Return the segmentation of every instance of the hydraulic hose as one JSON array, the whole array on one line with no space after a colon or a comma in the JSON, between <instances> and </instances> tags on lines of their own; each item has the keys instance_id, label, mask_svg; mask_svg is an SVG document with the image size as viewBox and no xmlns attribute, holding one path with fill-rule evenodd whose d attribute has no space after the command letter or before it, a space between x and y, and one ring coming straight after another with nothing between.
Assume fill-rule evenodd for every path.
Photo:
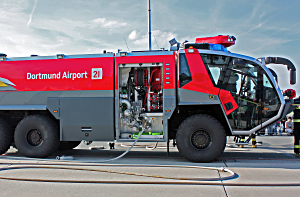
<instances>
[{"instance_id":1,"label":"hydraulic hose","mask_svg":"<svg viewBox=\"0 0 300 197\"><path fill-rule=\"evenodd\" d=\"M144 131L144 129L141 130L143 131L141 131L136 139L129 149L119 156L112 159L100 161L97 163L103 163L113 161L121 158L127 154L134 146L140 138ZM144 126L144 127L146 126L146 122Z\"/></svg>"},{"instance_id":2,"label":"hydraulic hose","mask_svg":"<svg viewBox=\"0 0 300 197\"><path fill-rule=\"evenodd\" d=\"M169 165L151 165L129 164L114 164L100 165L102 164L96 165L95 164L91 165L92 164L88 162L88 163L67 163L61 164L59 163L45 164L38 163L34 164L26 163L19 164L21 163L8 163L10 164L14 164L19 166L12 166L0 168L0 171L8 170L25 169L52 169L75 170L84 171L101 172L126 175L143 177L163 179L179 180L202 181L218 181L229 180L234 178L238 176L235 173L228 169L222 168L203 167L195 166L191 166ZM156 167L163 168L178 168L199 169L216 170L218 171L230 173L230 175L225 177L215 178L182 178L170 177L154 175L141 174L133 173L121 172L106 170L96 169L92 169L78 168L78 166L90 166L94 166L100 167L98 166L107 167L143 167L152 168ZM60 167L62 166L75 166L73 167ZM0 176L0 179L8 179L4 177L4 178ZM0 163L3 164L9 164L7 163Z\"/></svg>"},{"instance_id":3,"label":"hydraulic hose","mask_svg":"<svg viewBox=\"0 0 300 197\"><path fill-rule=\"evenodd\" d=\"M23 181L32 182L72 183L86 183L109 184L152 184L175 185L205 185L240 186L260 186L275 187L300 186L300 182L296 183L230 183L226 183L222 182L223 181L238 178L238 175L234 172L228 169L224 168L217 168L207 167L191 166L169 165L149 165L127 164L100 164L97 162L77 162L64 160L64 161L51 160L48 159L38 160L38 162L48 162L46 163L34 163L6 162L1 162L0 164L5 165L17 165L0 168L0 172L7 170L26 169L55 169L53 170L62 169L84 171L101 172L118 174L153 178L175 180L173 181L118 181L86 180L76 180L44 179L15 178L0 176L0 179L5 180ZM144 167L151 168L149 167L172 168L190 168L199 169L216 170L219 172L226 172L230 174L229 176L217 178L180 178L168 177L153 175L149 175L133 173L121 172L107 170L95 169L89 169L79 168L80 166L88 167ZM110 159L105 161L111 161ZM214 182L216 181L221 181L221 182Z\"/></svg>"},{"instance_id":4,"label":"hydraulic hose","mask_svg":"<svg viewBox=\"0 0 300 197\"><path fill-rule=\"evenodd\" d=\"M22 178L18 178L6 177L0 176L0 179L5 180L23 181L30 182L38 182L61 183L83 183L106 184L144 184L177 185L203 185L236 186L241 186L270 187L279 187L296 186L300 186L300 183L234 183L214 182L216 181L220 181L232 179L238 177L235 173L227 169L223 168L219 169L215 168L200 167L190 166L164 166L156 165L158 166L144 165L117 165L124 167L128 166L135 167L173 167L177 168L180 167L189 168L212 169L216 170L221 171L229 172L231 175L227 177L213 178L181 178L165 177L153 175L146 175L131 173L111 171L106 170L88 169L70 167L66 167L46 166L43 164L36 164L32 165L16 166L12 166L0 168L0 172L5 170L28 169L53 169L74 170L83 171L102 172L106 172L127 175L139 176L146 177L164 179L169 179L177 181L120 181L112 180L114 181L91 180L72 180L50 179L38 179ZM117 166L115 165L104 165L107 166ZM20 162L15 164L20 165ZM3 164L9 164L7 163L0 163ZM61 164L55 164L58 165L63 165Z\"/></svg>"},{"instance_id":5,"label":"hydraulic hose","mask_svg":"<svg viewBox=\"0 0 300 197\"><path fill-rule=\"evenodd\" d=\"M158 146L158 142L156 142L154 146L152 145L147 144L143 145L136 145L133 147L144 147L148 150L153 150L157 148L163 149L167 149L167 146ZM123 147L129 147L132 145L125 145L121 143L122 144L117 144ZM175 147L169 147L169 149L178 149Z\"/></svg>"}]
</instances>

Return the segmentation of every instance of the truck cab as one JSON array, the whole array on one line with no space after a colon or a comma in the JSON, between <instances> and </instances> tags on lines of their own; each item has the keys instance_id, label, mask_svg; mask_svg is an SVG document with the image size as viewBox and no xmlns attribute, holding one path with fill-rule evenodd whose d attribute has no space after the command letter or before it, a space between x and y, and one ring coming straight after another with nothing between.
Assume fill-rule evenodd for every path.
<instances>
[{"instance_id":1,"label":"truck cab","mask_svg":"<svg viewBox=\"0 0 300 197\"><path fill-rule=\"evenodd\" d=\"M207 161L209 157L203 158L208 154L217 157L222 151L215 151L219 147L214 147L214 143L219 144L223 151L225 147L225 141L223 132L228 136L247 136L254 134L286 116L286 114L292 111L291 105L292 99L284 99L283 95L276 81L267 64L286 64L290 73L290 85L295 84L295 67L290 61L284 58L274 57L261 58L257 59L242 55L229 52L226 47L231 46L236 39L229 36L215 36L217 37L196 39L196 43L186 43L183 49L178 49L178 58L177 65L178 69L177 86L177 107L171 119L171 128L177 128L174 132L170 132L169 136L176 137L178 149L192 161ZM210 125L219 122L222 126L213 127L203 122L210 121ZM193 125L194 128L190 129L188 125ZM188 144L184 141L191 141ZM184 140L179 138L187 138Z\"/></svg>"},{"instance_id":2,"label":"truck cab","mask_svg":"<svg viewBox=\"0 0 300 197\"><path fill-rule=\"evenodd\" d=\"M258 60L253 58L225 51L205 50L196 50L189 52L194 50L187 49L179 51L179 70L178 95L179 105L200 105L204 100L206 105L220 105L221 110L217 113L223 113L229 126L227 132L228 135L248 135L258 131L270 124L276 121L282 117L285 105L285 101L282 94L269 69Z\"/></svg>"}]
</instances>

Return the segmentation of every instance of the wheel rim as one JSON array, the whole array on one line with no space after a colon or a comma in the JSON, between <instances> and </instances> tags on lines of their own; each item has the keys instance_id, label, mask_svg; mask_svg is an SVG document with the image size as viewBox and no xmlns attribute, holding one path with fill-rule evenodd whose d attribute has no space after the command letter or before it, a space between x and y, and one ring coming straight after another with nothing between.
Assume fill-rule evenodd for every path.
<instances>
[{"instance_id":1,"label":"wheel rim","mask_svg":"<svg viewBox=\"0 0 300 197\"><path fill-rule=\"evenodd\" d=\"M194 132L191 137L191 142L194 148L199 149L206 149L210 147L212 143L212 139L210 135L207 131L203 130L198 130Z\"/></svg>"},{"instance_id":2,"label":"wheel rim","mask_svg":"<svg viewBox=\"0 0 300 197\"><path fill-rule=\"evenodd\" d=\"M36 129L32 129L34 130L30 130L27 135L27 142L32 146L39 146L43 141L42 135L40 131Z\"/></svg>"}]
</instances>

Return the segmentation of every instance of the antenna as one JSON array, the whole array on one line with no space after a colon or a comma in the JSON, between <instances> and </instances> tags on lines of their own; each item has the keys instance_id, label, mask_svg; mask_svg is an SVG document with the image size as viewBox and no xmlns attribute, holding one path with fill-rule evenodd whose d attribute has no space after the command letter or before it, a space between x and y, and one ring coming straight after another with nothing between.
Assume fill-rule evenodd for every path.
<instances>
[{"instance_id":1,"label":"antenna","mask_svg":"<svg viewBox=\"0 0 300 197\"><path fill-rule=\"evenodd\" d=\"M123 35L123 38L127 47L128 51L130 51L125 38Z\"/></svg>"},{"instance_id":2,"label":"antenna","mask_svg":"<svg viewBox=\"0 0 300 197\"><path fill-rule=\"evenodd\" d=\"M148 15L148 22L149 28L148 26L149 34L149 49L151 52L151 13L150 0L147 1L149 1L148 10L149 14Z\"/></svg>"}]
</instances>

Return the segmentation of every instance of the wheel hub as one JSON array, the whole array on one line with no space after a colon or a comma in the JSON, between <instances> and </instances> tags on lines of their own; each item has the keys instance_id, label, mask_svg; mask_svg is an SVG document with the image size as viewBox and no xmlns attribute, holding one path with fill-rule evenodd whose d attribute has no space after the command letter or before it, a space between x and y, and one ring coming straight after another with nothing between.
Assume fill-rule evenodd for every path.
<instances>
[{"instance_id":1,"label":"wheel hub","mask_svg":"<svg viewBox=\"0 0 300 197\"><path fill-rule=\"evenodd\" d=\"M205 149L209 147L211 143L211 137L209 133L203 130L199 130L195 132L194 132L191 138L191 142L194 147L198 149Z\"/></svg>"},{"instance_id":2,"label":"wheel hub","mask_svg":"<svg viewBox=\"0 0 300 197\"><path fill-rule=\"evenodd\" d=\"M27 140L30 145L33 146L37 146L41 144L43 140L42 137L41 132L39 130L35 129L34 129L30 131L29 131L27 136Z\"/></svg>"}]
</instances>

